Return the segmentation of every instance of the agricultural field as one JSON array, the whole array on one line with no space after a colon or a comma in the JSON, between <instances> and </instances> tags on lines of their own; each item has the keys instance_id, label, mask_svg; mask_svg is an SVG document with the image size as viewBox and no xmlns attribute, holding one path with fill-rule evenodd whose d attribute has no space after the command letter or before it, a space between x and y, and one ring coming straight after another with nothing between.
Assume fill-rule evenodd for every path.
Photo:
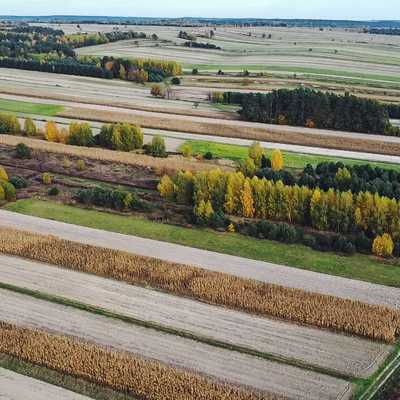
<instances>
[{"instance_id":1,"label":"agricultural field","mask_svg":"<svg viewBox=\"0 0 400 400\"><path fill-rule=\"evenodd\" d=\"M370 34L360 28L298 27L219 25L186 26L89 24L79 23L12 25L0 28L5 40L0 61L0 398L12 400L52 398L70 400L373 400L396 399L400 348L400 35Z\"/></svg>"}]
</instances>

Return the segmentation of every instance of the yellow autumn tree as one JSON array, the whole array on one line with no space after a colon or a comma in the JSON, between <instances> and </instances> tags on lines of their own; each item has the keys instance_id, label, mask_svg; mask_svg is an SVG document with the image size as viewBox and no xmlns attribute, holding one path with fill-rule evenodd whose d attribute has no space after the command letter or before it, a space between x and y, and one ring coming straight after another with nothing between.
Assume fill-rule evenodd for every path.
<instances>
[{"instance_id":1,"label":"yellow autumn tree","mask_svg":"<svg viewBox=\"0 0 400 400\"><path fill-rule=\"evenodd\" d=\"M394 243L391 236L390 235L385 233L385 234L376 237L373 243L373 245L372 250L374 254L378 256L387 258L392 256L393 254L394 247Z\"/></svg>"},{"instance_id":2,"label":"yellow autumn tree","mask_svg":"<svg viewBox=\"0 0 400 400\"><path fill-rule=\"evenodd\" d=\"M3 167L0 167L0 183L1 181L6 182L8 182L9 178L8 179L8 175L6 171Z\"/></svg>"},{"instance_id":3,"label":"yellow autumn tree","mask_svg":"<svg viewBox=\"0 0 400 400\"><path fill-rule=\"evenodd\" d=\"M272 170L275 171L279 171L283 169L284 165L283 155L279 149L275 149L272 153L271 163L272 165Z\"/></svg>"},{"instance_id":4,"label":"yellow autumn tree","mask_svg":"<svg viewBox=\"0 0 400 400\"><path fill-rule=\"evenodd\" d=\"M48 121L45 126L45 137L47 141L52 142L56 142L58 141L59 133L56 123L52 121Z\"/></svg>"},{"instance_id":5,"label":"yellow autumn tree","mask_svg":"<svg viewBox=\"0 0 400 400\"><path fill-rule=\"evenodd\" d=\"M224 207L227 214L236 214L240 213L241 209L241 195L245 179L244 175L240 172L236 173L232 173L228 175L226 190Z\"/></svg>"},{"instance_id":6,"label":"yellow autumn tree","mask_svg":"<svg viewBox=\"0 0 400 400\"><path fill-rule=\"evenodd\" d=\"M254 217L255 211L254 205L253 194L250 180L251 179L247 178L244 183L242 192L241 196L242 208L242 213L243 217L247 218L251 218Z\"/></svg>"},{"instance_id":7,"label":"yellow autumn tree","mask_svg":"<svg viewBox=\"0 0 400 400\"><path fill-rule=\"evenodd\" d=\"M163 176L157 188L161 196L162 197L168 200L174 200L175 196L175 186L171 178L167 175L166 175L164 176Z\"/></svg>"}]
</instances>

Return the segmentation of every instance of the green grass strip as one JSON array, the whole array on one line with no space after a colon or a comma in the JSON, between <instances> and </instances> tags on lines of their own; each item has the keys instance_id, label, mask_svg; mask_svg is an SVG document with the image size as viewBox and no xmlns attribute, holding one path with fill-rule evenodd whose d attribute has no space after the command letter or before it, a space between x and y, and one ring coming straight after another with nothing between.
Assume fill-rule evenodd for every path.
<instances>
[{"instance_id":1,"label":"green grass strip","mask_svg":"<svg viewBox=\"0 0 400 400\"><path fill-rule=\"evenodd\" d=\"M39 103L33 103L21 101L12 100L0 99L0 111L10 112L17 113L32 114L50 116L54 116L63 111L64 107L58 105Z\"/></svg>"},{"instance_id":2,"label":"green grass strip","mask_svg":"<svg viewBox=\"0 0 400 400\"><path fill-rule=\"evenodd\" d=\"M394 164L382 162L373 162L340 157L323 156L298 153L286 151L282 151L284 158L285 166L289 168L302 169L308 164L315 166L322 162L342 162L345 164L350 166L368 164L373 167L388 168L400 171L400 164ZM207 152L211 152L215 158L223 158L238 161L248 158L248 147L246 146L228 144L197 140L187 140L180 148L187 144L191 145L194 154L204 154ZM265 149L265 154L270 157L273 149Z\"/></svg>"},{"instance_id":3,"label":"green grass strip","mask_svg":"<svg viewBox=\"0 0 400 400\"><path fill-rule=\"evenodd\" d=\"M389 264L370 256L358 254L348 257L332 253L319 252L298 244L291 245L248 237L243 235L217 232L209 229L188 228L154 222L142 218L130 216L123 216L115 214L65 205L51 201L45 201L34 199L25 199L6 205L5 209L23 214L108 231L131 235L203 249L220 253L233 255L256 260L275 263L312 271L395 287L400 287L400 268Z\"/></svg>"}]
</instances>

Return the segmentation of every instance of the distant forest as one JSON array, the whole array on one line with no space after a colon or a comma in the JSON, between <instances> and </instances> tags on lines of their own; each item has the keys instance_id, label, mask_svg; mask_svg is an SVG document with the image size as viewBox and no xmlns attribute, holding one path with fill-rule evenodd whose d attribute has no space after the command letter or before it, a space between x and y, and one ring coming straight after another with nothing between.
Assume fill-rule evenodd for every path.
<instances>
[{"instance_id":1,"label":"distant forest","mask_svg":"<svg viewBox=\"0 0 400 400\"><path fill-rule=\"evenodd\" d=\"M28 22L59 23L103 24L142 25L194 26L212 25L217 26L229 25L252 26L269 26L292 27L310 27L333 28L374 29L400 29L400 21L357 21L335 20L292 19L268 19L246 18L192 18L188 17L180 18L159 18L137 17L118 17L96 16L68 16L57 15L53 16L0 16L0 20L5 21Z\"/></svg>"}]
</instances>

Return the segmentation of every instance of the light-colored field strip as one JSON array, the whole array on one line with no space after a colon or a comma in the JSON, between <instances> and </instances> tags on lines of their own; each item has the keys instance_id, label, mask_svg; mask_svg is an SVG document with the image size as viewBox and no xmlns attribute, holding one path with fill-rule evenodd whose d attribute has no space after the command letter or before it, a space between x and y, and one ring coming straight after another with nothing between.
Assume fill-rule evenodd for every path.
<instances>
[{"instance_id":1,"label":"light-colored field strip","mask_svg":"<svg viewBox=\"0 0 400 400\"><path fill-rule=\"evenodd\" d=\"M0 255L0 282L11 285L65 298L100 308L143 321L150 322L184 332L188 332L202 338L207 338L288 359L295 360L341 373L349 376L367 377L374 372L393 350L393 346L367 340L275 320L263 318L174 296L160 292L107 279L60 268L15 257Z\"/></svg>"},{"instance_id":2,"label":"light-colored field strip","mask_svg":"<svg viewBox=\"0 0 400 400\"><path fill-rule=\"evenodd\" d=\"M125 251L140 255L153 257L168 261L197 266L210 270L217 271L243 277L294 288L298 288L313 292L321 293L354 300L396 308L400 308L400 289L323 274L270 263L217 253L174 244L115 233L58 222L11 212L4 210L0 210L0 225L43 234L51 234L67 240L76 241L91 245Z\"/></svg>"},{"instance_id":3,"label":"light-colored field strip","mask_svg":"<svg viewBox=\"0 0 400 400\"><path fill-rule=\"evenodd\" d=\"M285 365L199 343L194 341L140 327L82 311L36 299L4 290L0 290L0 320L22 327L38 329L75 337L103 346L122 351L126 351L145 358L159 361L178 368L182 368L235 384L259 390L279 393L294 399L314 400L331 399L349 399L351 394L351 384L343 380Z\"/></svg>"},{"instance_id":4,"label":"light-colored field strip","mask_svg":"<svg viewBox=\"0 0 400 400\"><path fill-rule=\"evenodd\" d=\"M77 394L65 389L18 374L12 371L0 368L0 399L3 400L90 400L88 397Z\"/></svg>"},{"instance_id":5,"label":"light-colored field strip","mask_svg":"<svg viewBox=\"0 0 400 400\"><path fill-rule=\"evenodd\" d=\"M352 151L329 149L286 144L282 143L273 143L260 141L260 145L266 149L279 149L285 151L311 155L321 155L329 157L336 157L377 162L383 162L387 163L400 164L400 156L395 156ZM231 138L216 136L193 134L182 132L176 132L166 131L144 128L144 142L147 143L155 136L162 135L165 140L167 151L176 152L183 143L187 140L195 140L236 145L249 147L254 141L245 139ZM72 119L57 117L33 116L36 124L39 128L43 128L46 120L51 120L59 124L67 127ZM94 134L97 134L103 124L91 121L90 123L93 128ZM21 125L24 121L24 118L20 118ZM386 138L391 141L390 137ZM392 138L397 140L400 138Z\"/></svg>"}]
</instances>

